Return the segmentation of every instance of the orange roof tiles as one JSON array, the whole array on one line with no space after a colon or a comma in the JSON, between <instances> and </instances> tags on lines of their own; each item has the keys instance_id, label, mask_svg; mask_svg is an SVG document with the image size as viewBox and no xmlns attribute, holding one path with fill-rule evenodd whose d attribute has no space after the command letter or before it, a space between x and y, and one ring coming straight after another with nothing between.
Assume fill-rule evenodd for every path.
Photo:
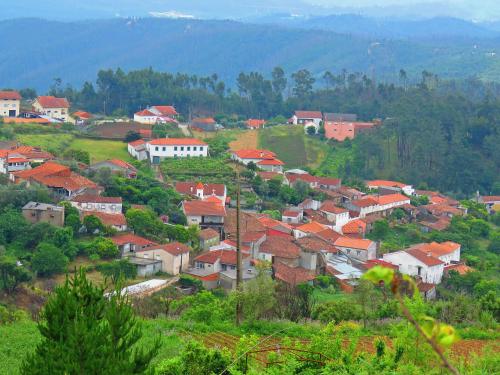
<instances>
[{"instance_id":1,"label":"orange roof tiles","mask_svg":"<svg viewBox=\"0 0 500 375\"><path fill-rule=\"evenodd\" d=\"M260 252L273 255L277 257L289 259L295 259L300 257L300 249L293 241L292 237L287 238L278 236L268 236L264 242L260 246Z\"/></svg>"},{"instance_id":2,"label":"orange roof tiles","mask_svg":"<svg viewBox=\"0 0 500 375\"><path fill-rule=\"evenodd\" d=\"M266 122L265 120L257 119L249 119L246 121L246 125L249 127L255 128L259 128L264 126Z\"/></svg>"},{"instance_id":3,"label":"orange roof tiles","mask_svg":"<svg viewBox=\"0 0 500 375\"><path fill-rule=\"evenodd\" d=\"M261 161L260 161L256 164L259 165L285 165L285 163L278 159L266 159Z\"/></svg>"},{"instance_id":4,"label":"orange roof tiles","mask_svg":"<svg viewBox=\"0 0 500 375\"><path fill-rule=\"evenodd\" d=\"M16 91L0 91L0 100L21 100L21 95Z\"/></svg>"},{"instance_id":5,"label":"orange roof tiles","mask_svg":"<svg viewBox=\"0 0 500 375\"><path fill-rule=\"evenodd\" d=\"M297 227L296 229L302 232L309 233L317 233L321 232L326 229L328 227L315 221L311 221L313 222L307 223Z\"/></svg>"},{"instance_id":6,"label":"orange roof tiles","mask_svg":"<svg viewBox=\"0 0 500 375\"><path fill-rule=\"evenodd\" d=\"M177 255L185 254L190 252L190 248L186 245L178 242L172 242L167 244L159 246L158 249L162 250L174 256L179 256ZM146 250L152 250L150 249L143 249Z\"/></svg>"},{"instance_id":7,"label":"orange roof tiles","mask_svg":"<svg viewBox=\"0 0 500 375\"><path fill-rule=\"evenodd\" d=\"M71 106L66 98L59 98L52 96L40 96L36 99L40 105L44 108L68 108Z\"/></svg>"},{"instance_id":8,"label":"orange roof tiles","mask_svg":"<svg viewBox=\"0 0 500 375\"><path fill-rule=\"evenodd\" d=\"M378 201L371 197L367 197L357 200L353 200L352 199L351 204L357 207L363 208L365 207L376 206L378 203Z\"/></svg>"},{"instance_id":9,"label":"orange roof tiles","mask_svg":"<svg viewBox=\"0 0 500 375\"><path fill-rule=\"evenodd\" d=\"M395 194L382 195L375 198L378 201L379 205L385 205L389 204L398 203L409 202L410 198L404 195L397 193Z\"/></svg>"},{"instance_id":10,"label":"orange roof tiles","mask_svg":"<svg viewBox=\"0 0 500 375\"><path fill-rule=\"evenodd\" d=\"M113 164L119 167L126 169L136 170L136 168L132 165L129 163L119 159L109 159L108 162Z\"/></svg>"},{"instance_id":11,"label":"orange roof tiles","mask_svg":"<svg viewBox=\"0 0 500 375\"><path fill-rule=\"evenodd\" d=\"M234 250L215 250L213 251L209 251L201 254L194 259L194 260L198 262L214 264L219 260L223 264L236 265L237 261L237 252ZM242 254L243 257L248 257L248 254Z\"/></svg>"},{"instance_id":12,"label":"orange roof tiles","mask_svg":"<svg viewBox=\"0 0 500 375\"><path fill-rule=\"evenodd\" d=\"M129 142L129 146L130 145L135 148L136 147L142 145L146 143L143 139L139 139L131 142Z\"/></svg>"},{"instance_id":13,"label":"orange roof tiles","mask_svg":"<svg viewBox=\"0 0 500 375\"><path fill-rule=\"evenodd\" d=\"M315 276L313 272L304 268L300 267L291 267L283 263L279 262L273 265L275 278L280 280L288 284L295 285L303 283L314 280Z\"/></svg>"},{"instance_id":14,"label":"orange roof tiles","mask_svg":"<svg viewBox=\"0 0 500 375\"><path fill-rule=\"evenodd\" d=\"M105 226L124 226L127 224L126 219L124 215L120 213L118 214L110 214L97 211L86 211L82 213L84 217L90 216L94 216L98 218Z\"/></svg>"},{"instance_id":15,"label":"orange roof tiles","mask_svg":"<svg viewBox=\"0 0 500 375\"><path fill-rule=\"evenodd\" d=\"M449 254L454 252L459 249L461 245L457 243L449 241L445 241L447 242L439 243L435 242L418 244L411 247L413 249L417 249L427 254L431 254L433 256L437 258L441 256Z\"/></svg>"},{"instance_id":16,"label":"orange roof tiles","mask_svg":"<svg viewBox=\"0 0 500 375\"><path fill-rule=\"evenodd\" d=\"M89 202L94 203L115 204L121 204L122 202L122 198L120 197L108 197L96 195L87 194L83 194L75 197L71 199L71 201L79 203L85 203Z\"/></svg>"},{"instance_id":17,"label":"orange roof tiles","mask_svg":"<svg viewBox=\"0 0 500 375\"><path fill-rule=\"evenodd\" d=\"M149 142L152 145L171 145L192 146L190 145L199 146L207 146L207 143L195 138L158 138L160 139L155 139Z\"/></svg>"},{"instance_id":18,"label":"orange roof tiles","mask_svg":"<svg viewBox=\"0 0 500 375\"><path fill-rule=\"evenodd\" d=\"M178 193L183 194L196 196L198 189L202 189L204 195L210 195L214 194L218 196L224 196L225 190L225 184L202 184L201 182L195 183L197 182L175 182L175 189Z\"/></svg>"},{"instance_id":19,"label":"orange roof tiles","mask_svg":"<svg viewBox=\"0 0 500 375\"><path fill-rule=\"evenodd\" d=\"M343 234L360 234L358 233L364 234L366 231L366 224L363 220L359 219L356 219L349 222L342 227L342 230Z\"/></svg>"},{"instance_id":20,"label":"orange roof tiles","mask_svg":"<svg viewBox=\"0 0 500 375\"><path fill-rule=\"evenodd\" d=\"M140 246L147 246L156 245L156 243L145 238L135 235L136 234L126 233L128 234L123 234L114 236L110 238L116 246L121 246L129 243L134 244Z\"/></svg>"},{"instance_id":21,"label":"orange roof tiles","mask_svg":"<svg viewBox=\"0 0 500 375\"><path fill-rule=\"evenodd\" d=\"M334 246L351 248L364 250L368 250L374 243L373 241L366 239L360 239L342 236L337 239L334 244Z\"/></svg>"},{"instance_id":22,"label":"orange roof tiles","mask_svg":"<svg viewBox=\"0 0 500 375\"><path fill-rule=\"evenodd\" d=\"M273 152L268 150L252 149L244 149L246 150L241 150L233 151L233 153L237 156L242 159L274 159L277 155Z\"/></svg>"},{"instance_id":23,"label":"orange roof tiles","mask_svg":"<svg viewBox=\"0 0 500 375\"><path fill-rule=\"evenodd\" d=\"M394 187L403 188L409 185L403 183L394 181L386 180L372 180L366 182L366 185L370 187Z\"/></svg>"},{"instance_id":24,"label":"orange roof tiles","mask_svg":"<svg viewBox=\"0 0 500 375\"><path fill-rule=\"evenodd\" d=\"M322 112L318 111L306 111L298 110L300 111L295 111L295 116L297 116L299 118L306 118L304 119L315 118L322 119Z\"/></svg>"},{"instance_id":25,"label":"orange roof tiles","mask_svg":"<svg viewBox=\"0 0 500 375\"><path fill-rule=\"evenodd\" d=\"M151 108L153 108L160 112L163 116L173 116L178 115L178 114L174 106L170 106L158 105Z\"/></svg>"},{"instance_id":26,"label":"orange roof tiles","mask_svg":"<svg viewBox=\"0 0 500 375\"><path fill-rule=\"evenodd\" d=\"M412 248L405 250L406 252L424 264L430 267L440 265L444 263L444 262L433 256L425 253L422 251L416 248Z\"/></svg>"},{"instance_id":27,"label":"orange roof tiles","mask_svg":"<svg viewBox=\"0 0 500 375\"><path fill-rule=\"evenodd\" d=\"M335 202L327 200L323 202L320 208L321 211L324 211L328 213L337 214L347 213L349 211L346 209L341 207L337 207L335 203Z\"/></svg>"},{"instance_id":28,"label":"orange roof tiles","mask_svg":"<svg viewBox=\"0 0 500 375\"><path fill-rule=\"evenodd\" d=\"M185 213L188 216L226 216L226 212L224 206L220 204L212 202L200 201L184 201L182 205Z\"/></svg>"}]
</instances>

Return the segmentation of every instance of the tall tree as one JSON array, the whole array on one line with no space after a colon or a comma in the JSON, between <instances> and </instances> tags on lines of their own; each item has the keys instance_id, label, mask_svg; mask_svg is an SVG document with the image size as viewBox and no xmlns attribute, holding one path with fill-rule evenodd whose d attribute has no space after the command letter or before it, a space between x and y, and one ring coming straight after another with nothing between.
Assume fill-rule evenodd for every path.
<instances>
[{"instance_id":1,"label":"tall tree","mask_svg":"<svg viewBox=\"0 0 500 375\"><path fill-rule=\"evenodd\" d=\"M84 271L80 270L71 281L68 277L63 285L58 287L48 301L42 312L42 319L38 326L42 338L33 353L27 356L21 368L21 374L32 375L61 374L143 374L147 372L151 361L157 353L159 346L158 340L152 347L137 346L143 334L127 297L117 291L106 298L103 288L94 285L87 279Z\"/></svg>"},{"instance_id":2,"label":"tall tree","mask_svg":"<svg viewBox=\"0 0 500 375\"><path fill-rule=\"evenodd\" d=\"M300 98L304 98L312 93L313 86L315 79L309 71L305 69L303 69L291 74L294 81L293 93L296 97Z\"/></svg>"}]
</instances>

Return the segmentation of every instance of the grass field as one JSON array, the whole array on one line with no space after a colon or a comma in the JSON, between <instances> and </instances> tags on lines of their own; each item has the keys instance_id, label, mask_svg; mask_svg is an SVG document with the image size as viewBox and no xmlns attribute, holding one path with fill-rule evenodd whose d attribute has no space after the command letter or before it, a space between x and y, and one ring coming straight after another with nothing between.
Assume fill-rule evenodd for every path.
<instances>
[{"instance_id":1,"label":"grass field","mask_svg":"<svg viewBox=\"0 0 500 375\"><path fill-rule=\"evenodd\" d=\"M259 147L270 150L276 153L280 159L287 164L287 168L291 168L309 166L315 168L320 165L328 153L328 146L317 139L305 135L302 127L296 126L277 126L265 129L259 132Z\"/></svg>"},{"instance_id":2,"label":"grass field","mask_svg":"<svg viewBox=\"0 0 500 375\"><path fill-rule=\"evenodd\" d=\"M70 134L20 134L17 137L20 142L27 145L40 147L43 149L56 154L60 154L67 149L72 149L88 151L90 155L91 163L114 158L125 160L131 160L127 150L126 143L119 141L94 139L78 138Z\"/></svg>"}]
</instances>

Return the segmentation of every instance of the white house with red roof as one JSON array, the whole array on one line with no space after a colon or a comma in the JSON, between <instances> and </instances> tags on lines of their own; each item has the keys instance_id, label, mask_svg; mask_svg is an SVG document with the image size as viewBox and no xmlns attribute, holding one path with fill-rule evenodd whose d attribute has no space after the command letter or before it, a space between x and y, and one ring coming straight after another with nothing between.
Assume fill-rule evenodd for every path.
<instances>
[{"instance_id":1,"label":"white house with red roof","mask_svg":"<svg viewBox=\"0 0 500 375\"><path fill-rule=\"evenodd\" d=\"M17 91L0 91L0 117L15 117L19 116L20 112L20 108L21 96Z\"/></svg>"},{"instance_id":2,"label":"white house with red roof","mask_svg":"<svg viewBox=\"0 0 500 375\"><path fill-rule=\"evenodd\" d=\"M297 210L287 209L289 210L284 210L282 214L282 221L286 223L293 224L299 224L303 219L303 210Z\"/></svg>"},{"instance_id":3,"label":"white house with red roof","mask_svg":"<svg viewBox=\"0 0 500 375\"><path fill-rule=\"evenodd\" d=\"M204 184L200 182L175 182L175 189L179 194L187 195L192 197L196 197L201 200L205 200L211 197L215 197L225 204L227 199L227 190L225 184Z\"/></svg>"},{"instance_id":4,"label":"white house with red roof","mask_svg":"<svg viewBox=\"0 0 500 375\"><path fill-rule=\"evenodd\" d=\"M368 239L353 238L345 236L341 236L335 241L334 245L343 253L349 257L353 258L360 261L365 261L375 259L377 255L377 246L375 242Z\"/></svg>"},{"instance_id":5,"label":"white house with red roof","mask_svg":"<svg viewBox=\"0 0 500 375\"><path fill-rule=\"evenodd\" d=\"M177 124L177 119L178 114L173 106L152 106L137 112L134 115L134 121L143 124L173 123Z\"/></svg>"},{"instance_id":6,"label":"white house with red roof","mask_svg":"<svg viewBox=\"0 0 500 375\"><path fill-rule=\"evenodd\" d=\"M158 244L145 238L139 236L131 233L122 234L116 235L110 238L113 242L119 249L122 257L134 256L136 251L147 248L153 246L157 246Z\"/></svg>"},{"instance_id":7,"label":"white house with red roof","mask_svg":"<svg viewBox=\"0 0 500 375\"><path fill-rule=\"evenodd\" d=\"M177 242L173 242L163 245L151 246L139 249L135 251L135 258L162 261L161 270L171 275L176 275L188 269L190 256L190 249L187 245Z\"/></svg>"},{"instance_id":8,"label":"white house with red roof","mask_svg":"<svg viewBox=\"0 0 500 375\"><path fill-rule=\"evenodd\" d=\"M142 139L138 139L140 140L133 141L128 143L128 152L131 156L140 161L149 159L148 158L147 149L146 145L146 141Z\"/></svg>"},{"instance_id":9,"label":"white house with red roof","mask_svg":"<svg viewBox=\"0 0 500 375\"><path fill-rule=\"evenodd\" d=\"M111 159L103 161L94 164L89 167L89 169L95 171L106 168L110 169L112 173L122 174L124 176L128 178L136 178L137 174L137 170L134 166L129 163L119 159Z\"/></svg>"},{"instance_id":10,"label":"white house with red roof","mask_svg":"<svg viewBox=\"0 0 500 375\"><path fill-rule=\"evenodd\" d=\"M150 141L146 143L146 149L152 164L159 164L161 160L168 158L202 157L207 157L209 148L208 144L198 139L192 138L158 138Z\"/></svg>"},{"instance_id":11,"label":"white house with red roof","mask_svg":"<svg viewBox=\"0 0 500 375\"><path fill-rule=\"evenodd\" d=\"M224 204L220 202L194 200L192 201L182 201L182 209L187 219L187 225L197 225L202 229L211 228L221 234L223 229L226 212Z\"/></svg>"},{"instance_id":12,"label":"white house with red roof","mask_svg":"<svg viewBox=\"0 0 500 375\"><path fill-rule=\"evenodd\" d=\"M18 153L8 150L0 150L0 173L6 174L7 173L26 170L31 168L29 160L22 155Z\"/></svg>"},{"instance_id":13,"label":"white house with red roof","mask_svg":"<svg viewBox=\"0 0 500 375\"><path fill-rule=\"evenodd\" d=\"M276 158L276 154L272 151L261 149L245 149L243 150L232 151L231 155L231 159L239 163L246 165L250 163L254 163L261 169L265 171L272 172L282 173L283 169L284 163L280 160Z\"/></svg>"},{"instance_id":14,"label":"white house with red roof","mask_svg":"<svg viewBox=\"0 0 500 375\"><path fill-rule=\"evenodd\" d=\"M311 123L318 127L319 129L319 126L323 119L322 112L318 111L304 111L300 110L302 111L295 111L293 116L291 117L290 122L295 125L306 125L307 123Z\"/></svg>"},{"instance_id":15,"label":"white house with red roof","mask_svg":"<svg viewBox=\"0 0 500 375\"><path fill-rule=\"evenodd\" d=\"M441 282L444 270L445 263L428 252L427 253L417 248L412 248L404 250L388 253L383 255L383 260L392 264L398 267L401 273L420 278L424 283L438 284Z\"/></svg>"},{"instance_id":16,"label":"white house with red roof","mask_svg":"<svg viewBox=\"0 0 500 375\"><path fill-rule=\"evenodd\" d=\"M111 214L122 214L122 197L107 197L96 195L83 194L74 197L70 200L70 204L74 207L81 211L96 211Z\"/></svg>"},{"instance_id":17,"label":"white house with red roof","mask_svg":"<svg viewBox=\"0 0 500 375\"><path fill-rule=\"evenodd\" d=\"M342 227L349 222L350 218L349 212L346 208L336 206L335 202L328 200L323 202L319 210L326 215L326 219L334 225L334 230L340 232Z\"/></svg>"},{"instance_id":18,"label":"white house with red roof","mask_svg":"<svg viewBox=\"0 0 500 375\"><path fill-rule=\"evenodd\" d=\"M73 121L69 115L69 111L70 105L66 98L60 98L52 96L38 96L32 104L33 110L52 119L59 120L64 122L68 122Z\"/></svg>"}]
</instances>

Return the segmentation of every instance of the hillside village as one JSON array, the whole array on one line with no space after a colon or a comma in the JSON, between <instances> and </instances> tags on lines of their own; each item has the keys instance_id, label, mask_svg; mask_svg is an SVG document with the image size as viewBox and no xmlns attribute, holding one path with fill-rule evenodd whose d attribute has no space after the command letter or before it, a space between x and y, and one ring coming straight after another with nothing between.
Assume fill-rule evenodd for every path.
<instances>
[{"instance_id":1,"label":"hillside village","mask_svg":"<svg viewBox=\"0 0 500 375\"><path fill-rule=\"evenodd\" d=\"M489 235L499 230L500 196L476 194L465 199L429 189L426 183L414 184L383 179L344 181L339 175L327 173L307 162L302 165L286 163L296 150L285 147L261 147L275 128L285 137L293 134L321 151L385 129L385 119L359 119L359 114L296 110L279 120L254 118L232 120L178 112L173 104L158 103L139 110L131 116L105 116L76 108L64 97L42 96L27 100L15 91L0 91L0 271L9 276L1 291L11 303L37 316L48 292L63 281L64 273L76 274L79 266L97 283L106 282L108 290L117 285L124 287L123 292L140 300L134 307L148 316L158 309L196 297L230 301L238 289L261 287L263 274L273 280L272 297L277 301L271 316L296 322L306 318L319 322L359 320L366 326L367 315L350 306L342 316L342 304L360 300L364 310L364 275L374 269L388 269L410 277L424 301L439 301L450 290L460 291L472 284L484 286L485 306L491 300L489 277L494 271L500 236ZM395 318L394 307L389 307L373 321ZM330 158L336 158L336 151L327 151ZM292 303L304 299L300 309Z\"/></svg>"},{"instance_id":2,"label":"hillside village","mask_svg":"<svg viewBox=\"0 0 500 375\"><path fill-rule=\"evenodd\" d=\"M319 276L328 275L347 293L352 292L362 274L375 265L387 266L414 277L423 295L434 299L437 287L451 270L463 274L474 270L461 258L461 244L451 241L422 242L389 251L384 248L384 241L369 235L389 220L392 225L412 224L423 233L444 232L456 217L467 217L468 208L456 200L435 191L420 190L404 182L379 180L366 181L362 188L344 185L336 176L314 175L305 170L288 167L273 150L257 149L226 150L222 161L230 166L230 178L213 178L209 170L186 181L169 176L169 160L214 158L208 142L188 136L193 132L224 132L223 126L208 118L195 118L187 125L180 125L180 116L173 105L155 105L135 113L133 119L138 131L129 133L128 153L136 162L112 159L88 165L81 163L75 170L44 149L6 142L0 151L0 171L7 177L8 183L23 188L42 186L48 190L51 202L23 202L22 215L32 224L45 222L58 227L68 226L68 207L76 208L81 225L72 226L76 232L109 239L120 251L115 253L135 266L138 276L152 278L159 272L173 276L185 274L201 281L206 289L223 288L231 291L236 286L237 248L242 253L243 282L257 277L256 265L268 261L273 279L289 284L312 283ZM154 238L141 235L127 214L136 210L146 210L156 216L151 207L131 205L128 197L115 194L93 177L106 172L130 180L141 179L142 170L155 170L158 187L176 192L180 198L176 208L177 215L185 218L172 222L167 211L154 218L166 226L185 225L186 229L195 227L196 238L178 242L168 236ZM21 109L21 96L16 91L2 91L3 124L35 123L50 126L69 122L81 127L94 116L82 110L71 112L68 99L44 96L35 99L30 110ZM383 124L381 120L359 122L356 114L330 113L300 110L293 113L288 122L290 127L303 127L306 134L313 136L321 132L328 138L342 141L364 131L374 131ZM236 188L253 194L263 203L268 197L260 191L286 189L296 199L281 199L282 210L243 209L240 219L240 233L236 234ZM184 129L181 137L155 137L140 126L162 124ZM500 196L478 196L476 202L484 205L490 214L499 211ZM248 119L243 125L253 132L266 127L266 120ZM93 231L85 226L90 217L99 223Z\"/></svg>"}]
</instances>

